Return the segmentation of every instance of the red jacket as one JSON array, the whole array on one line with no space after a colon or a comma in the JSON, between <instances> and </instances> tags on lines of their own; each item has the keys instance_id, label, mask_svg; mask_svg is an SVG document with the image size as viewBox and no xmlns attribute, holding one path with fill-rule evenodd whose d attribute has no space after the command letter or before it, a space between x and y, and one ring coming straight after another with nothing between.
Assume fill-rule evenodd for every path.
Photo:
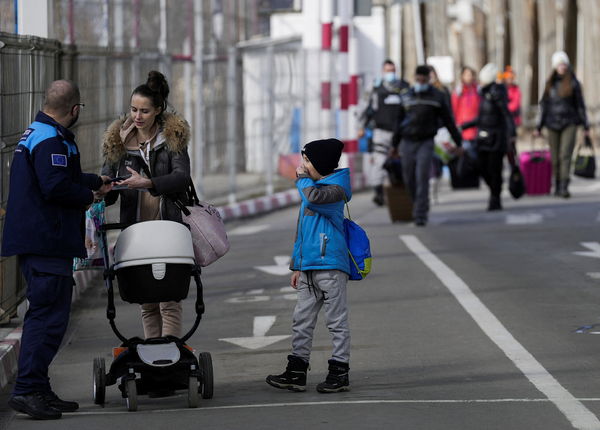
<instances>
[{"instance_id":1,"label":"red jacket","mask_svg":"<svg viewBox=\"0 0 600 430\"><path fill-rule=\"evenodd\" d=\"M460 86L452 93L451 102L456 124L459 126L462 124L477 118L479 109L480 97L477 90L477 86L473 84L468 86ZM462 136L463 140L475 140L477 133L477 128L471 128L463 131Z\"/></svg>"},{"instance_id":2,"label":"red jacket","mask_svg":"<svg viewBox=\"0 0 600 430\"><path fill-rule=\"evenodd\" d=\"M508 94L508 110L512 115L516 126L521 126L521 94L520 90L518 86L513 84L514 85L507 86Z\"/></svg>"}]
</instances>

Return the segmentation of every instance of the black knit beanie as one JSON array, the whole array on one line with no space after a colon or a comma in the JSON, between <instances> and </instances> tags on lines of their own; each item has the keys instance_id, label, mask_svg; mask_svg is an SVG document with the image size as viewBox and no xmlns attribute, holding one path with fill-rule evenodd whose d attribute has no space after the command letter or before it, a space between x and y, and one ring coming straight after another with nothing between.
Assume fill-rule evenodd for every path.
<instances>
[{"instance_id":1,"label":"black knit beanie","mask_svg":"<svg viewBox=\"0 0 600 430\"><path fill-rule=\"evenodd\" d=\"M339 161L344 145L340 140L331 138L329 139L316 140L306 144L302 151L307 157L320 175L326 176L332 173L338 165Z\"/></svg>"}]
</instances>

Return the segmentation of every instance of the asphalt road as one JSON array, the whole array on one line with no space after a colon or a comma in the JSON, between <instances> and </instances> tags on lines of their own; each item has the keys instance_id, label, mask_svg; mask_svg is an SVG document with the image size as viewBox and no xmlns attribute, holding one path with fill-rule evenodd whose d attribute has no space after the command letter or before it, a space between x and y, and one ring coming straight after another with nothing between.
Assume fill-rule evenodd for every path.
<instances>
[{"instance_id":1,"label":"asphalt road","mask_svg":"<svg viewBox=\"0 0 600 430\"><path fill-rule=\"evenodd\" d=\"M263 382L267 374L282 372L290 346L290 326L295 297L285 267L293 239L297 207L228 225L232 248L226 257L206 269L203 275L207 311L198 331L188 343L198 351L211 351L215 374L215 395L195 409L186 408L186 393L163 399L139 398L139 412L128 412L116 386L108 387L105 408L92 404L92 358L103 355L110 364L111 348L118 344L105 318L106 294L101 286L90 290L75 308L67 339L51 370L53 386L58 395L81 402L81 412L65 415L61 421L37 422L0 406L3 429L171 429L175 428L234 429L473 429L600 429L600 336L600 290L599 183L579 181L573 187L574 198L526 197L517 202L505 197L505 211L486 213L486 191L450 192L443 185L438 202L432 206L431 223L425 228L390 223L386 208L374 208L367 193L357 194L351 203L353 217L369 232L374 258L373 272L366 280L349 284L350 319L352 340L351 392L325 395L314 389L324 378L331 348L328 333L321 320L317 327L307 393L279 391ZM141 334L138 306L117 301L117 325L129 336ZM185 303L186 328L193 322L193 292Z\"/></svg>"}]
</instances>

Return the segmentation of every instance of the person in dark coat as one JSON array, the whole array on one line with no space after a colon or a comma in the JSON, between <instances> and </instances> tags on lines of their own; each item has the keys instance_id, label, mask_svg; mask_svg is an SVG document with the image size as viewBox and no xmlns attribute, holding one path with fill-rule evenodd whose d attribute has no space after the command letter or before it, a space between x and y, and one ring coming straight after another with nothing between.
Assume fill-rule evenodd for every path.
<instances>
[{"instance_id":1,"label":"person in dark coat","mask_svg":"<svg viewBox=\"0 0 600 430\"><path fill-rule=\"evenodd\" d=\"M132 92L129 115L112 123L105 133L103 149L105 162L102 170L103 174L113 177L130 177L116 183L118 190L114 190L108 194L105 200L107 205L113 205L120 196L120 222L128 224L152 220L168 220L182 223L182 214L173 201L177 199L187 205L186 191L191 181L190 164L187 148L190 136L190 130L186 121L176 114L166 112L169 89L167 81L161 73L152 70L148 77L147 83L139 86ZM145 337L150 338L170 335L181 337L182 307L180 302L142 304L142 319Z\"/></svg>"},{"instance_id":2,"label":"person in dark coat","mask_svg":"<svg viewBox=\"0 0 600 430\"><path fill-rule=\"evenodd\" d=\"M514 122L508 108L507 94L504 85L496 83L497 69L496 65L489 63L482 68L479 74L480 94L479 112L477 118L471 121L461 124L460 128L464 130L473 127L477 127L477 133L475 143L477 152L478 166L480 173L490 190L490 195L488 207L489 211L502 210L501 197L503 160L515 135Z\"/></svg>"},{"instance_id":3,"label":"person in dark coat","mask_svg":"<svg viewBox=\"0 0 600 430\"><path fill-rule=\"evenodd\" d=\"M551 153L552 165L555 181L555 195L566 198L570 197L569 187L571 162L576 139L576 135L578 126L583 126L585 135L589 137L589 125L586 113L586 109L581 86L570 66L569 59L566 53L562 51L556 51L552 57L552 66L554 70L548 79L545 88L540 104L540 114L534 135L537 137L541 135L541 128L546 127L548 131L548 137Z\"/></svg>"},{"instance_id":4,"label":"person in dark coat","mask_svg":"<svg viewBox=\"0 0 600 430\"><path fill-rule=\"evenodd\" d=\"M401 95L409 89L409 84L403 79L397 76L395 64L387 58L383 64L382 77L376 81L369 98L369 104L361 116L363 127L357 132L360 139L364 134L364 129L368 124L373 123L374 127L372 140L373 144L372 151L370 155L372 166L370 177L370 182L374 189L373 202L380 207L384 204L383 187L387 174L384 165L390 152L395 124L401 104Z\"/></svg>"},{"instance_id":5,"label":"person in dark coat","mask_svg":"<svg viewBox=\"0 0 600 430\"><path fill-rule=\"evenodd\" d=\"M88 256L84 245L84 230L85 210L94 200L93 189L101 196L110 190L111 184L103 185L110 178L81 172L79 152L74 135L69 129L76 123L83 105L77 85L70 81L60 80L51 83L45 94L43 108L18 142L10 169L10 186L2 242L2 256L17 255L21 270L27 283L27 298L29 306L24 318L19 357L17 377L9 403L11 408L40 420L61 418L62 412L74 412L80 406L75 402L61 400L52 390L48 374L49 366L58 350L68 326L73 286L73 258Z\"/></svg>"},{"instance_id":6,"label":"person in dark coat","mask_svg":"<svg viewBox=\"0 0 600 430\"><path fill-rule=\"evenodd\" d=\"M404 183L408 186L413 202L413 215L416 226L425 226L428 220L429 204L429 179L434 148L434 137L441 126L445 126L448 130L458 148L455 152L461 153L462 138L454 122L446 94L435 88L430 82L430 66L422 65L416 68L414 86L403 95L393 139L393 148L399 149L402 165Z\"/></svg>"}]
</instances>

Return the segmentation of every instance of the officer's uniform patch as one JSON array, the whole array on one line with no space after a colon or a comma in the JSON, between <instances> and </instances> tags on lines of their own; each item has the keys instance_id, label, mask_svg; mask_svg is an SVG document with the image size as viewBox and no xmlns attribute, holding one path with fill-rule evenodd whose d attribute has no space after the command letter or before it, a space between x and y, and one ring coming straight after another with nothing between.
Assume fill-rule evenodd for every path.
<instances>
[{"instance_id":1,"label":"officer's uniform patch","mask_svg":"<svg viewBox=\"0 0 600 430\"><path fill-rule=\"evenodd\" d=\"M21 142L25 141L34 130L33 128L28 128L23 134L19 141Z\"/></svg>"},{"instance_id":2,"label":"officer's uniform patch","mask_svg":"<svg viewBox=\"0 0 600 430\"><path fill-rule=\"evenodd\" d=\"M51 154L51 158L52 166L67 167L67 156L63 154Z\"/></svg>"}]
</instances>

